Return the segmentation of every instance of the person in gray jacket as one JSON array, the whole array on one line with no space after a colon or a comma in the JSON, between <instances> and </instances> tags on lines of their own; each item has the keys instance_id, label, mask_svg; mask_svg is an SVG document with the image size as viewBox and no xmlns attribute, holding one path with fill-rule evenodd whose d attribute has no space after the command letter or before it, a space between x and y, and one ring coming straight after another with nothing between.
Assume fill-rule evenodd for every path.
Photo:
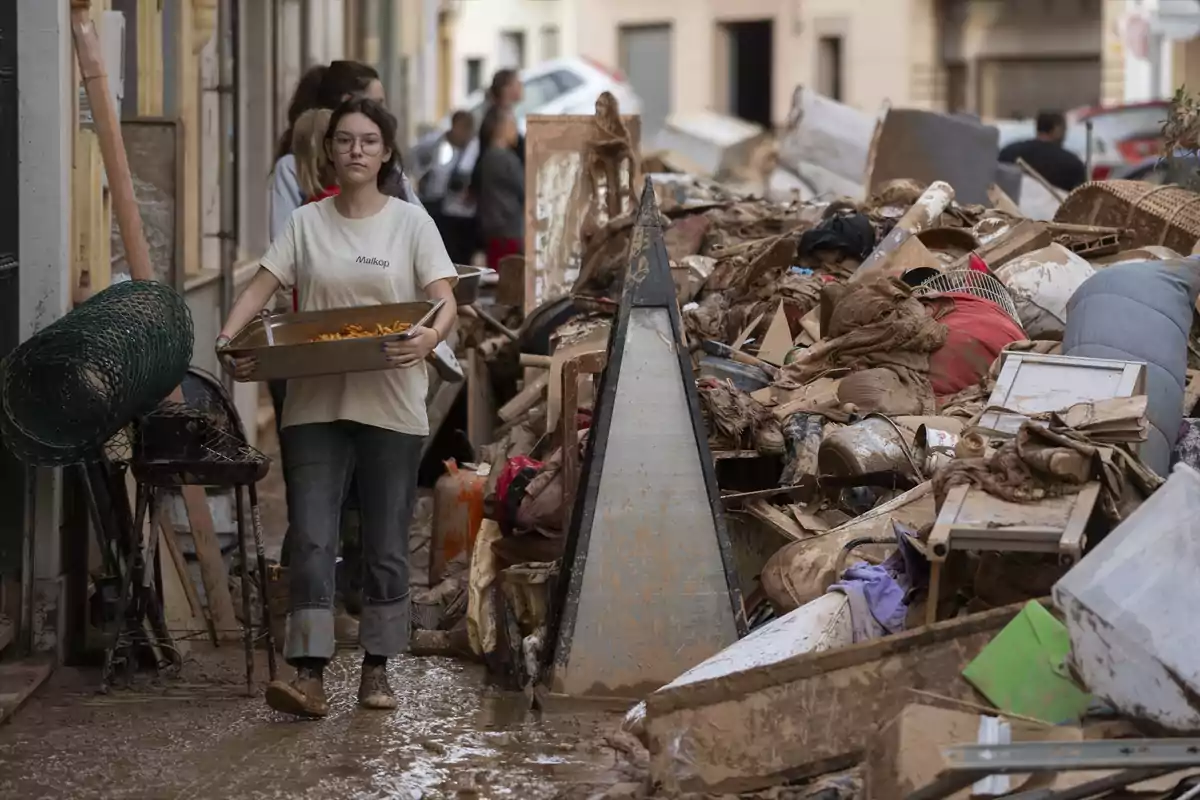
<instances>
[{"instance_id":1,"label":"person in gray jacket","mask_svg":"<svg viewBox=\"0 0 1200 800\"><path fill-rule=\"evenodd\" d=\"M479 193L477 198L478 218L486 249L488 266L496 270L502 257L524 252L524 230L525 177L523 161L514 149L519 139L519 133L515 118L509 109L495 105L488 113L481 126L481 137L488 145L480 160Z\"/></svg>"}]
</instances>

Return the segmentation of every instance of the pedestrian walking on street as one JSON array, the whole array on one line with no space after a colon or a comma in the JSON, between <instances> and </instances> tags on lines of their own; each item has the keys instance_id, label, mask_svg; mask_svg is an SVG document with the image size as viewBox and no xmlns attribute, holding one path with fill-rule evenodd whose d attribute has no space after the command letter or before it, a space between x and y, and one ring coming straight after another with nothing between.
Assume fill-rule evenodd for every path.
<instances>
[{"instance_id":1,"label":"pedestrian walking on street","mask_svg":"<svg viewBox=\"0 0 1200 800\"><path fill-rule=\"evenodd\" d=\"M469 190L470 177L479 152L472 147L475 135L474 120L470 112L460 109L451 117L451 127L439 145L436 163L430 167L419 183L419 196L440 230L452 260L459 264L470 264L473 257L480 248L476 215L476 204Z\"/></svg>"},{"instance_id":2,"label":"pedestrian walking on street","mask_svg":"<svg viewBox=\"0 0 1200 800\"><path fill-rule=\"evenodd\" d=\"M493 110L498 108L515 113L516 106L523 100L523 84L517 71L512 69L501 69L495 73L492 83L486 94L486 106L484 121ZM481 123L477 146L478 156L471 177L471 192L478 198L480 192L481 168L482 156L490 146L490 136L485 136L484 125ZM523 165L525 158L525 137L519 133L513 148Z\"/></svg>"},{"instance_id":3,"label":"pedestrian walking on street","mask_svg":"<svg viewBox=\"0 0 1200 800\"><path fill-rule=\"evenodd\" d=\"M489 144L480 159L480 185L477 203L481 231L485 242L488 267L498 269L500 260L507 256L523 253L525 188L524 167L515 149L519 134L513 112L497 105L490 110L481 127L481 131Z\"/></svg>"},{"instance_id":4,"label":"pedestrian walking on street","mask_svg":"<svg viewBox=\"0 0 1200 800\"><path fill-rule=\"evenodd\" d=\"M361 505L364 552L364 601L359 642L365 652L358 698L361 706L373 709L396 708L396 700L386 675L387 659L407 651L411 624L408 529L415 497L422 442L430 432L425 403L427 381L424 360L452 329L457 314L452 291L458 276L431 218L421 207L389 197L382 188L399 167L395 145L396 121L378 102L357 96L341 105L332 115L325 141L341 188L338 195L299 208L264 257L259 270L232 309L217 341L218 349L255 317L279 286L297 286L302 311L415 301L424 297L445 302L435 321L403 340L391 340L381 345L394 369L290 380L283 421L284 462L291 519L290 609L283 655L297 670L291 682L272 681L265 694L269 707L296 716L323 717L329 713L323 682L325 666L334 654L334 592L339 520L351 475L356 474ZM252 360L225 360L224 367L245 378L253 367Z\"/></svg>"},{"instance_id":5,"label":"pedestrian walking on street","mask_svg":"<svg viewBox=\"0 0 1200 800\"><path fill-rule=\"evenodd\" d=\"M1082 160L1063 146L1067 130L1065 117L1061 112L1045 111L1038 114L1036 124L1036 138L1011 144L1001 150L998 161L1015 164L1021 158L1050 183L1061 190L1070 192L1087 181L1086 166Z\"/></svg>"}]
</instances>

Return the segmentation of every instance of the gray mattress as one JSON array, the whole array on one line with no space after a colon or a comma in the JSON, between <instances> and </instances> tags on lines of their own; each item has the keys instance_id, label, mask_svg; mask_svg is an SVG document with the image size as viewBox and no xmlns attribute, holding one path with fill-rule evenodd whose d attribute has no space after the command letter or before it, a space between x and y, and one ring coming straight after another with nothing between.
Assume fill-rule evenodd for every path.
<instances>
[{"instance_id":1,"label":"gray mattress","mask_svg":"<svg viewBox=\"0 0 1200 800\"><path fill-rule=\"evenodd\" d=\"M1142 361L1147 363L1147 380L1149 435L1140 452L1144 463L1163 477L1169 473L1172 451L1180 428L1187 362L1187 342L1196 300L1200 290L1200 261L1191 258L1152 262L1132 262L1100 270L1079 288L1068 303L1068 316L1062 353L1072 356Z\"/></svg>"}]
</instances>

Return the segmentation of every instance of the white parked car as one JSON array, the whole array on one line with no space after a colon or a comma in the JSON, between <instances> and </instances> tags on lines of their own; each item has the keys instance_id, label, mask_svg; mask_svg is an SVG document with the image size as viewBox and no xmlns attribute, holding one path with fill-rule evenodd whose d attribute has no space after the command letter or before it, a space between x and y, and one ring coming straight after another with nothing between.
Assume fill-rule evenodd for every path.
<instances>
[{"instance_id":1,"label":"white parked car","mask_svg":"<svg viewBox=\"0 0 1200 800\"><path fill-rule=\"evenodd\" d=\"M604 67L591 59L581 57L549 60L521 72L524 89L524 100L515 108L519 130L524 134L526 116L530 114L594 114L596 98L605 90L614 95L623 114L640 114L641 101L621 73ZM450 117L439 121L436 129L421 137L409 155L409 171L415 178L424 173L439 157L443 137L450 127ZM477 131L486 110L485 92L481 89L472 94L462 106L473 114ZM474 144L465 157L473 163L475 156Z\"/></svg>"}]
</instances>

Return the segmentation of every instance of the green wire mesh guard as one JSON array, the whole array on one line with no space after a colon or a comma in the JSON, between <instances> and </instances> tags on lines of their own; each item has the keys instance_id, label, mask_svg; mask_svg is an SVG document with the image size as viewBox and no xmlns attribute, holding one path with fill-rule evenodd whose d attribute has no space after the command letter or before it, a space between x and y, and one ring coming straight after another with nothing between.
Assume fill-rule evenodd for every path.
<instances>
[{"instance_id":1,"label":"green wire mesh guard","mask_svg":"<svg viewBox=\"0 0 1200 800\"><path fill-rule=\"evenodd\" d=\"M191 316L183 297L168 286L154 281L125 281L103 290L19 346L0 365L0 434L13 454L28 465L49 466L72 464L97 457L105 443L137 417L151 410L177 387L186 374L193 352L194 334Z\"/></svg>"}]
</instances>

